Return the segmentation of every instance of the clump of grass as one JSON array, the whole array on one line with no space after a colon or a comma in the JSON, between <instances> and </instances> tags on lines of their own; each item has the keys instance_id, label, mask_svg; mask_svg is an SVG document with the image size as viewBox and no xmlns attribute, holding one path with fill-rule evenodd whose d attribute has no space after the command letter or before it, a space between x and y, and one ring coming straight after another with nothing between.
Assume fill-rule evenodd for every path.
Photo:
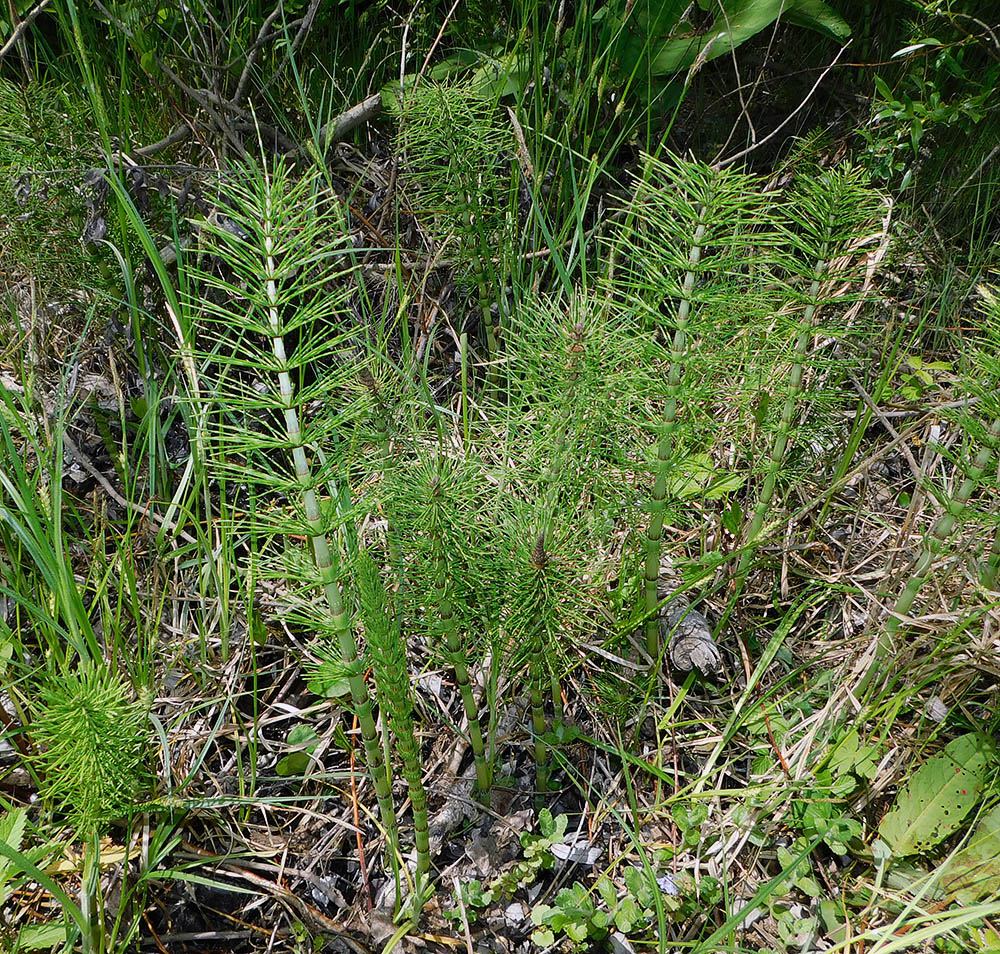
<instances>
[{"instance_id":1,"label":"clump of grass","mask_svg":"<svg viewBox=\"0 0 1000 954\"><path fill-rule=\"evenodd\" d=\"M937 519L925 539L924 546L890 612L872 669L892 651L893 643L918 594L930 575L934 562L946 548L949 540L994 460L1000 435L1000 401L997 390L1000 379L1000 360L996 357L1000 346L1000 296L994 288L984 284L979 286L984 321L970 354L971 371L965 382L965 390L978 404L975 418L968 410L962 415L961 425L981 443L973 458L965 463L965 473L952 494L943 500L945 511Z\"/></svg>"},{"instance_id":2,"label":"clump of grass","mask_svg":"<svg viewBox=\"0 0 1000 954\"><path fill-rule=\"evenodd\" d=\"M95 159L89 141L92 129L75 89L40 82L21 87L0 77L0 216L5 221L4 254L10 268L15 264L60 293L86 283L92 263L80 242L86 211L80 186L88 167Z\"/></svg>"}]
</instances>

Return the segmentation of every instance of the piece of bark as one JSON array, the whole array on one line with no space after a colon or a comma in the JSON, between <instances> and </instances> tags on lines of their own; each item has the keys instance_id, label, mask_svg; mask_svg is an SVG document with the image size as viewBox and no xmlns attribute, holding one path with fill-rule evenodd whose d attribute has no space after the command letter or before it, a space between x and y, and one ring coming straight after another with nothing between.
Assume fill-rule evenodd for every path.
<instances>
[{"instance_id":1,"label":"piece of bark","mask_svg":"<svg viewBox=\"0 0 1000 954\"><path fill-rule=\"evenodd\" d=\"M660 612L661 634L667 642L671 665L678 671L688 672L695 668L704 675L715 675L722 670L721 654L712 637L712 629L705 616L682 599L676 598L666 604Z\"/></svg>"}]
</instances>

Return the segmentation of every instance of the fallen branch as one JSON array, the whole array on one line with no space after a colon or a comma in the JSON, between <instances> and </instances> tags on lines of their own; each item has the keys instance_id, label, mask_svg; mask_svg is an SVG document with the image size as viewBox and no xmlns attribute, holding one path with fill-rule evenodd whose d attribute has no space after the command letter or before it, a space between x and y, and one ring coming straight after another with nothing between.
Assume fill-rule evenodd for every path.
<instances>
[{"instance_id":1,"label":"fallen branch","mask_svg":"<svg viewBox=\"0 0 1000 954\"><path fill-rule=\"evenodd\" d=\"M382 110L382 98L380 93L376 93L342 113L322 126L317 134L321 152L325 151L331 144L342 140L355 129L373 118ZM308 144L289 150L284 154L285 158L293 158L304 155L309 151Z\"/></svg>"},{"instance_id":2,"label":"fallen branch","mask_svg":"<svg viewBox=\"0 0 1000 954\"><path fill-rule=\"evenodd\" d=\"M42 0L39 4L34 7L16 27L7 41L0 50L0 61L21 39L23 34L40 14L49 4L51 0Z\"/></svg>"},{"instance_id":3,"label":"fallen branch","mask_svg":"<svg viewBox=\"0 0 1000 954\"><path fill-rule=\"evenodd\" d=\"M135 154L142 157L148 157L153 155L185 140L192 135L192 129L190 125L181 123L166 136L166 137L152 144L136 149Z\"/></svg>"}]
</instances>

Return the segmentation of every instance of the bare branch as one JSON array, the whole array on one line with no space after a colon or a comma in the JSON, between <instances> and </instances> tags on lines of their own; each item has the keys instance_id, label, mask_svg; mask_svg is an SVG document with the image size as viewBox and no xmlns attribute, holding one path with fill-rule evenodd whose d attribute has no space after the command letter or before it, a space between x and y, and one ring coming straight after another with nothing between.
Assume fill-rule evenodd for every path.
<instances>
[{"instance_id":1,"label":"bare branch","mask_svg":"<svg viewBox=\"0 0 1000 954\"><path fill-rule=\"evenodd\" d=\"M51 0L41 0L24 18L16 27L7 41L0 50L0 60L22 39L24 33L38 16L49 4Z\"/></svg>"},{"instance_id":2,"label":"bare branch","mask_svg":"<svg viewBox=\"0 0 1000 954\"><path fill-rule=\"evenodd\" d=\"M181 123L165 137L158 141L149 145L134 150L135 154L142 157L149 157L169 147L185 140L192 135L192 129L189 125Z\"/></svg>"},{"instance_id":3,"label":"bare branch","mask_svg":"<svg viewBox=\"0 0 1000 954\"><path fill-rule=\"evenodd\" d=\"M297 52L312 28L322 0L311 0L309 8L301 19L288 25L288 29L297 28L297 32L286 55L278 66L266 85L269 86L281 78L285 70Z\"/></svg>"},{"instance_id":4,"label":"bare branch","mask_svg":"<svg viewBox=\"0 0 1000 954\"><path fill-rule=\"evenodd\" d=\"M807 104L825 77L835 66L850 44L849 43L841 47L834 59L822 72L801 103L770 133L749 147L715 164L715 168L723 169L752 152L777 135Z\"/></svg>"},{"instance_id":5,"label":"bare branch","mask_svg":"<svg viewBox=\"0 0 1000 954\"><path fill-rule=\"evenodd\" d=\"M342 113L322 126L318 134L319 146L321 153L331 144L342 140L358 127L367 122L379 113L382 107L382 101L381 94L376 93ZM285 153L286 159L306 154L307 150L305 146L290 150Z\"/></svg>"},{"instance_id":6,"label":"bare branch","mask_svg":"<svg viewBox=\"0 0 1000 954\"><path fill-rule=\"evenodd\" d=\"M236 90L231 98L230 103L236 106L242 98L251 73L266 35L274 21L283 11L283 3L279 2L273 11L264 21L259 31L255 42L251 48L244 67L237 84Z\"/></svg>"}]
</instances>

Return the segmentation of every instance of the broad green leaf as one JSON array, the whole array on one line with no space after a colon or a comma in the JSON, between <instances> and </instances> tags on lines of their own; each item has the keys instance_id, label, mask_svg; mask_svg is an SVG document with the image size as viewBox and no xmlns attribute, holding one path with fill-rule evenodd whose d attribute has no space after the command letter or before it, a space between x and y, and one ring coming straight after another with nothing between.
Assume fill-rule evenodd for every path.
<instances>
[{"instance_id":1,"label":"broad green leaf","mask_svg":"<svg viewBox=\"0 0 1000 954\"><path fill-rule=\"evenodd\" d=\"M307 684L309 691L320 697L341 699L350 694L350 682L342 664L338 661L330 660L323 660L309 679Z\"/></svg>"},{"instance_id":2,"label":"broad green leaf","mask_svg":"<svg viewBox=\"0 0 1000 954\"><path fill-rule=\"evenodd\" d=\"M846 932L847 914L842 902L829 899L824 899L819 901L818 909L822 925L831 940L837 943L843 942Z\"/></svg>"},{"instance_id":3,"label":"broad green leaf","mask_svg":"<svg viewBox=\"0 0 1000 954\"><path fill-rule=\"evenodd\" d=\"M892 91L884 79L877 75L872 78L876 88L881 98L889 102L894 102L895 98Z\"/></svg>"},{"instance_id":4,"label":"broad green leaf","mask_svg":"<svg viewBox=\"0 0 1000 954\"><path fill-rule=\"evenodd\" d=\"M744 475L720 472L713 467L710 456L706 453L699 453L686 458L679 466L677 471L668 478L667 485L668 493L681 500L700 495L707 500L717 499L738 489L745 481Z\"/></svg>"},{"instance_id":5,"label":"broad green leaf","mask_svg":"<svg viewBox=\"0 0 1000 954\"><path fill-rule=\"evenodd\" d=\"M0 841L16 851L20 851L27 818L27 811L22 808L15 808L0 817ZM12 860L4 856L0 856L0 907L5 903L10 889L4 887L10 876L9 868L13 864Z\"/></svg>"},{"instance_id":6,"label":"broad green leaf","mask_svg":"<svg viewBox=\"0 0 1000 954\"><path fill-rule=\"evenodd\" d=\"M910 44L893 53L891 58L893 59L905 56L916 51L929 46L941 46L940 41L932 38L918 41Z\"/></svg>"},{"instance_id":7,"label":"broad green leaf","mask_svg":"<svg viewBox=\"0 0 1000 954\"><path fill-rule=\"evenodd\" d=\"M0 840L16 851L20 851L27 818L27 811L22 808L15 808L0 817ZM0 862L0 872L10 863L9 859L3 858Z\"/></svg>"},{"instance_id":8,"label":"broad green leaf","mask_svg":"<svg viewBox=\"0 0 1000 954\"><path fill-rule=\"evenodd\" d=\"M707 31L699 31L697 35L675 36L662 45L653 57L651 71L653 75L663 75L675 73L688 68L702 55L706 62L728 53L775 21L782 9L782 0L740 0L722 4L723 8Z\"/></svg>"},{"instance_id":9,"label":"broad green leaf","mask_svg":"<svg viewBox=\"0 0 1000 954\"><path fill-rule=\"evenodd\" d=\"M830 5L820 0L798 0L791 3L783 14L783 18L789 23L823 34L838 42L846 42L851 36L851 27Z\"/></svg>"},{"instance_id":10,"label":"broad green leaf","mask_svg":"<svg viewBox=\"0 0 1000 954\"><path fill-rule=\"evenodd\" d=\"M611 5L600 10L592 19L602 25L599 46L610 51L613 58L617 60L620 73L627 76L636 71L644 73L650 57L655 56L658 44L669 39L679 22L687 5L683 0L653 0L649 3L635 4L625 16L611 10Z\"/></svg>"},{"instance_id":11,"label":"broad green leaf","mask_svg":"<svg viewBox=\"0 0 1000 954\"><path fill-rule=\"evenodd\" d=\"M289 746L307 746L318 739L317 733L313 727L304 723L300 723L292 728L287 734L286 741Z\"/></svg>"},{"instance_id":12,"label":"broad green leaf","mask_svg":"<svg viewBox=\"0 0 1000 954\"><path fill-rule=\"evenodd\" d=\"M610 908L614 908L618 902L617 897L617 893L614 887L606 876L602 876L596 883L597 890L605 904Z\"/></svg>"},{"instance_id":13,"label":"broad green leaf","mask_svg":"<svg viewBox=\"0 0 1000 954\"><path fill-rule=\"evenodd\" d=\"M930 759L914 773L907 785L897 796L896 805L883 819L878 832L897 856L909 855L932 847L957 830L968 813L979 800L988 768L996 755L996 746L987 736L971 733L951 741L940 754Z\"/></svg>"},{"instance_id":14,"label":"broad green leaf","mask_svg":"<svg viewBox=\"0 0 1000 954\"><path fill-rule=\"evenodd\" d=\"M495 101L522 92L531 79L530 71L511 54L501 59L490 59L476 70L469 79L469 86L478 95L487 101Z\"/></svg>"},{"instance_id":15,"label":"broad green leaf","mask_svg":"<svg viewBox=\"0 0 1000 954\"><path fill-rule=\"evenodd\" d=\"M23 950L35 950L50 949L67 941L67 929L64 923L49 923L49 924L29 925L22 929L17 938L17 946Z\"/></svg>"},{"instance_id":16,"label":"broad green leaf","mask_svg":"<svg viewBox=\"0 0 1000 954\"><path fill-rule=\"evenodd\" d=\"M948 893L954 893L957 901L963 905L971 905L997 894L1000 889L1000 805L982 817L968 844L953 857L941 882Z\"/></svg>"},{"instance_id":17,"label":"broad green leaf","mask_svg":"<svg viewBox=\"0 0 1000 954\"><path fill-rule=\"evenodd\" d=\"M275 773L282 778L303 776L307 770L311 760L307 752L300 751L291 753L279 759L275 767Z\"/></svg>"},{"instance_id":18,"label":"broad green leaf","mask_svg":"<svg viewBox=\"0 0 1000 954\"><path fill-rule=\"evenodd\" d=\"M451 77L461 73L478 63L481 59L480 54L473 50L461 49L434 65L429 71L430 78L436 81L444 81Z\"/></svg>"},{"instance_id":19,"label":"broad green leaf","mask_svg":"<svg viewBox=\"0 0 1000 954\"><path fill-rule=\"evenodd\" d=\"M754 421L757 427L760 427L766 419L770 404L770 394L766 391L760 391L753 404L752 411Z\"/></svg>"},{"instance_id":20,"label":"broad green leaf","mask_svg":"<svg viewBox=\"0 0 1000 954\"><path fill-rule=\"evenodd\" d=\"M702 55L706 62L728 53L774 23L780 16L797 25L820 32L839 40L850 37L850 27L830 6L820 0L728 0L710 5L718 13L709 30L682 36L674 36L661 45L653 56L651 74L659 76L675 73L688 68Z\"/></svg>"},{"instance_id":21,"label":"broad green leaf","mask_svg":"<svg viewBox=\"0 0 1000 954\"><path fill-rule=\"evenodd\" d=\"M737 500L732 500L729 506L723 513L721 518L724 528L735 535L739 530L742 525L744 517L744 513L742 508Z\"/></svg>"},{"instance_id":22,"label":"broad green leaf","mask_svg":"<svg viewBox=\"0 0 1000 954\"><path fill-rule=\"evenodd\" d=\"M709 484L704 493L704 499L709 500L715 500L737 490L744 484L746 479L744 475L731 473L720 475Z\"/></svg>"},{"instance_id":23,"label":"broad green leaf","mask_svg":"<svg viewBox=\"0 0 1000 954\"><path fill-rule=\"evenodd\" d=\"M626 897L622 901L615 912L615 923L618 929L623 933L628 934L633 928L642 918L642 912L637 903L630 897Z\"/></svg>"},{"instance_id":24,"label":"broad green leaf","mask_svg":"<svg viewBox=\"0 0 1000 954\"><path fill-rule=\"evenodd\" d=\"M314 751L318 744L318 737L313 727L304 723L300 723L292 728L287 735L286 741L289 746L299 749L288 754L281 758L276 765L275 770L276 774L282 777L297 776L305 775L310 763L310 753Z\"/></svg>"}]
</instances>

